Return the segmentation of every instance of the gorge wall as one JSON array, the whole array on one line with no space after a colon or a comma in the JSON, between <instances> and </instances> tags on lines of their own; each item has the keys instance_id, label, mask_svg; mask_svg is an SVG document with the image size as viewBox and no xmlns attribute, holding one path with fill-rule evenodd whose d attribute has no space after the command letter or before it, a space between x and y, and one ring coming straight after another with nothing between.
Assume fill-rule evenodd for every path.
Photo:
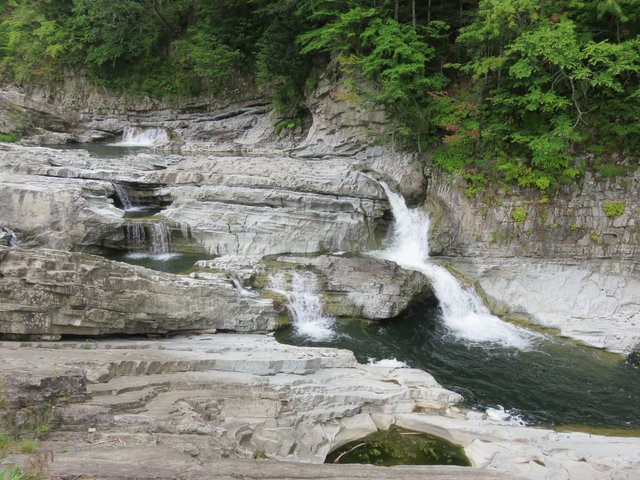
<instances>
[{"instance_id":1,"label":"gorge wall","mask_svg":"<svg viewBox=\"0 0 640 480\"><path fill-rule=\"evenodd\" d=\"M139 185L148 185L169 204L162 216L207 253L219 255L265 255L291 252L364 251L378 246L389 223L386 198L374 179L386 179L413 204L423 202L431 215L430 254L448 258L454 267L476 278L497 312L519 315L600 347L627 353L640 339L636 328L638 305L637 291L640 253L639 213L640 173L608 179L587 172L580 186L565 187L549 198L520 191L494 191L468 198L459 179L432 171L427 178L418 157L385 146L385 112L367 110L350 99L347 83L323 75L307 100L308 116L300 127L275 134L276 116L252 88L237 90L234 102L207 98L162 100L128 98L91 87L78 78L68 79L64 86L38 86L26 91L6 87L0 94L5 130L10 123L31 125L24 143L114 140L129 127L164 130L163 155L136 155L124 165L102 159L98 163L82 153L62 154L43 150L36 160L27 150L4 146L1 158L7 199L1 206L4 225L19 233L24 246L90 250L121 242L126 221L113 205L113 182L119 182L140 196ZM609 202L619 202L625 209L618 217L607 216L604 206ZM539 301L551 287L554 292L554 303ZM214 162L197 152L220 152ZM187 159L171 153L176 147L192 156ZM519 282L509 273L518 271Z\"/></svg>"}]
</instances>

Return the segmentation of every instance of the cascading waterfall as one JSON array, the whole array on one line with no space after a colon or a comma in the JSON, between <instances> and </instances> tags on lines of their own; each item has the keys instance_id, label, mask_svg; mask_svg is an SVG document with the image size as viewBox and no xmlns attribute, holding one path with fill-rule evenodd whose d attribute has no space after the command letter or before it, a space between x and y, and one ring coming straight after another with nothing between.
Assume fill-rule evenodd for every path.
<instances>
[{"instance_id":1,"label":"cascading waterfall","mask_svg":"<svg viewBox=\"0 0 640 480\"><path fill-rule=\"evenodd\" d=\"M122 140L113 145L127 147L152 147L169 142L166 129L160 128L126 127L124 130Z\"/></svg>"},{"instance_id":2,"label":"cascading waterfall","mask_svg":"<svg viewBox=\"0 0 640 480\"><path fill-rule=\"evenodd\" d=\"M385 183L381 182L390 202L394 219L393 235L389 246L386 250L373 253L378 257L393 261L404 268L419 271L429 277L441 307L443 322L454 336L473 343L487 342L523 350L531 347L534 334L503 321L491 314L473 289L464 288L461 284L449 271L442 267L429 262L429 250L428 243L429 217L417 209L408 209L402 196L391 191Z\"/></svg>"},{"instance_id":3,"label":"cascading waterfall","mask_svg":"<svg viewBox=\"0 0 640 480\"><path fill-rule=\"evenodd\" d=\"M309 272L302 273L292 272L289 279L282 273L271 276L269 289L285 296L289 301L288 308L293 318L295 334L317 341L328 340L336 334L333 328L334 318L323 315L322 302L319 292L319 286L316 276Z\"/></svg>"},{"instance_id":4,"label":"cascading waterfall","mask_svg":"<svg viewBox=\"0 0 640 480\"><path fill-rule=\"evenodd\" d=\"M231 275L231 279L235 287L238 291L241 296L248 297L257 297L261 295L257 292L250 290L244 286L240 278L236 275Z\"/></svg>"}]
</instances>

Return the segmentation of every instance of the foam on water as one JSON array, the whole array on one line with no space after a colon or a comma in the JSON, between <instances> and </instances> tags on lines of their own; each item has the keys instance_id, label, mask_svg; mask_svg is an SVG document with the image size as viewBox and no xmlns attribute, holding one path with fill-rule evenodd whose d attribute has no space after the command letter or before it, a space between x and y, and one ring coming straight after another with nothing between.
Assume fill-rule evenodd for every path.
<instances>
[{"instance_id":1,"label":"foam on water","mask_svg":"<svg viewBox=\"0 0 640 480\"><path fill-rule=\"evenodd\" d=\"M386 359L382 359L377 361L373 358L368 358L368 365L373 367L396 368L409 368L406 362L400 361L395 358Z\"/></svg>"},{"instance_id":2,"label":"foam on water","mask_svg":"<svg viewBox=\"0 0 640 480\"><path fill-rule=\"evenodd\" d=\"M334 325L334 318L323 315L322 302L319 292L319 288L316 276L309 272L302 273L292 272L288 277L281 273L270 276L269 289L285 296L289 300L288 308L293 318L293 325L295 333L315 341L329 340L335 336Z\"/></svg>"},{"instance_id":3,"label":"foam on water","mask_svg":"<svg viewBox=\"0 0 640 480\"><path fill-rule=\"evenodd\" d=\"M514 426L525 426L528 424L519 415L509 410L505 410L503 406L499 405L498 404L497 408L487 408L486 413L487 419L491 420L498 423L511 425Z\"/></svg>"},{"instance_id":4,"label":"foam on water","mask_svg":"<svg viewBox=\"0 0 640 480\"><path fill-rule=\"evenodd\" d=\"M167 253L159 254L154 254L150 252L139 251L137 252L130 252L125 255L125 257L133 260L140 259L149 259L161 261L167 261L181 256L181 254L176 252Z\"/></svg>"},{"instance_id":5,"label":"foam on water","mask_svg":"<svg viewBox=\"0 0 640 480\"><path fill-rule=\"evenodd\" d=\"M445 268L430 263L428 241L429 217L418 209L408 209L402 196L391 191L385 183L381 183L389 199L394 217L394 223L390 244L386 250L374 252L375 256L393 261L404 268L419 271L429 277L441 307L443 321L451 333L457 337L471 343L491 343L523 350L530 349L535 334L505 322L491 314L473 289L464 286Z\"/></svg>"},{"instance_id":6,"label":"foam on water","mask_svg":"<svg viewBox=\"0 0 640 480\"><path fill-rule=\"evenodd\" d=\"M231 278L232 281L239 294L242 296L249 297L257 297L261 295L257 292L250 290L245 287L244 286L242 282L238 277L234 275Z\"/></svg>"},{"instance_id":7,"label":"foam on water","mask_svg":"<svg viewBox=\"0 0 640 480\"><path fill-rule=\"evenodd\" d=\"M114 146L129 147L153 147L169 142L166 129L162 128L152 128L132 127L130 126L125 128L122 139L120 142L113 144Z\"/></svg>"}]
</instances>

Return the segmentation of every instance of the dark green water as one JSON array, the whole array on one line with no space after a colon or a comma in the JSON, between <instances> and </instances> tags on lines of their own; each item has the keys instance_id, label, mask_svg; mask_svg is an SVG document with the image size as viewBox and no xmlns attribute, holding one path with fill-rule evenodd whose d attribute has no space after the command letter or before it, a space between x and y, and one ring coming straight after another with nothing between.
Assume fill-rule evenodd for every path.
<instances>
[{"instance_id":1,"label":"dark green water","mask_svg":"<svg viewBox=\"0 0 640 480\"><path fill-rule=\"evenodd\" d=\"M152 269L169 273L180 274L188 273L193 268L196 261L211 258L202 254L191 254L185 253L171 254L161 258L148 255L133 255L126 253L113 253L104 255L105 258L117 261L141 266Z\"/></svg>"},{"instance_id":2,"label":"dark green water","mask_svg":"<svg viewBox=\"0 0 640 480\"><path fill-rule=\"evenodd\" d=\"M365 437L342 446L330 453L324 463L338 463L342 464L355 463L371 464L381 466L410 465L446 465L469 466L471 465L462 448L434 435L409 431L392 425L388 430L376 432Z\"/></svg>"},{"instance_id":3,"label":"dark green water","mask_svg":"<svg viewBox=\"0 0 640 480\"><path fill-rule=\"evenodd\" d=\"M627 366L620 356L552 338L541 340L531 352L465 343L452 337L440 322L438 308L421 307L399 319L382 323L336 321L337 335L334 340L326 342L312 342L294 335L291 329L282 331L276 336L280 342L298 345L328 346L348 349L354 352L359 361L365 363L368 358L381 359L395 358L405 362L410 366L428 371L444 386L463 395L467 407L480 410L500 405L518 415L529 424L555 426L576 424L615 428L640 428L640 370Z\"/></svg>"},{"instance_id":4,"label":"dark green water","mask_svg":"<svg viewBox=\"0 0 640 480\"><path fill-rule=\"evenodd\" d=\"M77 144L47 145L45 147L62 150L87 150L91 157L100 158L122 158L128 155L134 155L142 153L149 153L154 151L150 148L146 147L124 146L119 146L107 143L78 143Z\"/></svg>"}]
</instances>

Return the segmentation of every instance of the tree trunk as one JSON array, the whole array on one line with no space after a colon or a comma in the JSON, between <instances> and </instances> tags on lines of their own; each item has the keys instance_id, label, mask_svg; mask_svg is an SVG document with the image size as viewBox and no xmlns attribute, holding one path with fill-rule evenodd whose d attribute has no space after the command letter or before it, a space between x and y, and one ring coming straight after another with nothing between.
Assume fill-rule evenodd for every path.
<instances>
[{"instance_id":1,"label":"tree trunk","mask_svg":"<svg viewBox=\"0 0 640 480\"><path fill-rule=\"evenodd\" d=\"M397 23L399 20L399 0L395 0L395 13L394 18Z\"/></svg>"},{"instance_id":2,"label":"tree trunk","mask_svg":"<svg viewBox=\"0 0 640 480\"><path fill-rule=\"evenodd\" d=\"M416 0L412 0L412 25L415 31L416 27Z\"/></svg>"}]
</instances>

